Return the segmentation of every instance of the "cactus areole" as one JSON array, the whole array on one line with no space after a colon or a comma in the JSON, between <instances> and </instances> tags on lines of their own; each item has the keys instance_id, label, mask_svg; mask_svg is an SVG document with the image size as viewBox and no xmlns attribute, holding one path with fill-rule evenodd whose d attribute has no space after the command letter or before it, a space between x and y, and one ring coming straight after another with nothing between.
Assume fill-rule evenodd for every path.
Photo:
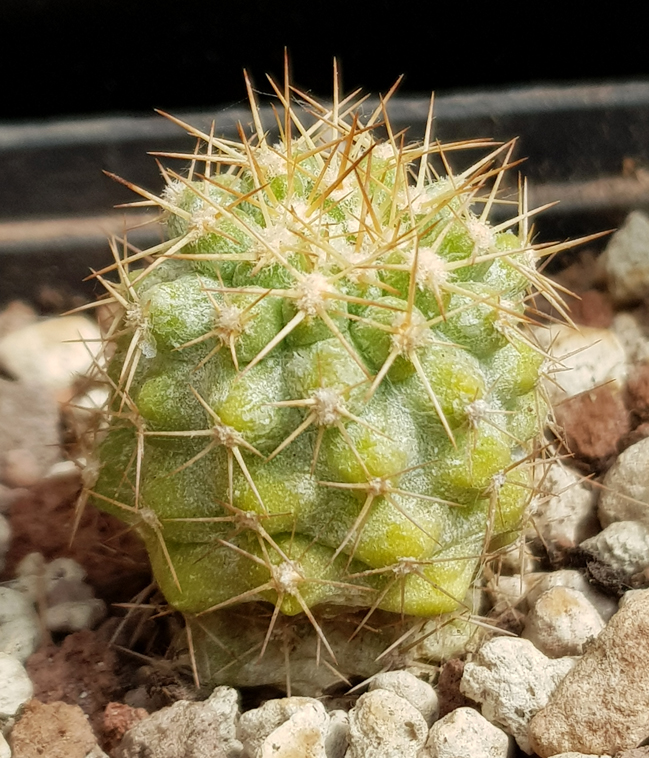
<instances>
[{"instance_id":1,"label":"cactus areole","mask_svg":"<svg viewBox=\"0 0 649 758\"><path fill-rule=\"evenodd\" d=\"M323 610L356 609L366 624L385 611L400 617L429 617L458 609L487 558L518 535L532 494L532 468L547 410L538 387L546 357L526 330L525 304L534 288L552 292L535 266L542 253L530 243L525 190L505 178L513 147L485 141L442 145L432 140L430 118L424 142L413 145L390 129L384 101L373 113L337 96L326 106L298 92L306 112L289 99L289 88L279 89L278 138L264 130L251 88L252 122L236 142L180 124L203 145L193 156L190 173L162 169L167 185L160 196L133 188L164 215L168 240L147 251L116 252L111 274L99 274L118 313L106 336L113 352L104 375L113 392L93 466L98 476L86 489L93 503L137 529L147 546L156 581L171 606L201 624L216 610L253 603L266 609L267 643L277 619L298 615L308 619L329 651L319 620ZM475 163L456 175L449 168L454 150L473 151ZM512 211L497 223L489 220L496 204Z\"/></svg>"}]
</instances>

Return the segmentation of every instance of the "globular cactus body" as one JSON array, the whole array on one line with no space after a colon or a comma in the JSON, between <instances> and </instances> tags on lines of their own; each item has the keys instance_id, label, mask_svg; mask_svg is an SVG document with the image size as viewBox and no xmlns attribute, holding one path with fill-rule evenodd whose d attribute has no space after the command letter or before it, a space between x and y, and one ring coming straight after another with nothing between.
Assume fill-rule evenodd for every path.
<instances>
[{"instance_id":1,"label":"globular cactus body","mask_svg":"<svg viewBox=\"0 0 649 758\"><path fill-rule=\"evenodd\" d=\"M390 132L384 142L375 138L383 107L364 120L347 101L329 108L310 101L316 118L301 122L286 93L277 92L287 114L276 143L262 129L253 99L254 134L236 143L188 128L207 148L194 157L206 168L187 177L164 170L167 187L160 197L136 190L164 212L169 240L144 254L130 253L116 261L117 283L102 279L120 310L107 338L115 347L106 374L113 389L108 426L98 452L98 479L91 492L94 503L136 527L147 545L156 579L169 604L192 618L207 619L211 611L253 601L271 603L270 628L281 615L305 614L328 645L317 619L320 608L360 608L365 618L376 611L426 617L457 609L486 557L516 537L532 493L532 460L547 410L537 387L545 356L525 331L524 301L542 279L536 269L537 254L529 242L523 198L513 219L496 226L488 221L504 171L495 158L511 154L502 146L458 175L439 175L431 163L451 150L429 141L411 147Z\"/></svg>"}]
</instances>

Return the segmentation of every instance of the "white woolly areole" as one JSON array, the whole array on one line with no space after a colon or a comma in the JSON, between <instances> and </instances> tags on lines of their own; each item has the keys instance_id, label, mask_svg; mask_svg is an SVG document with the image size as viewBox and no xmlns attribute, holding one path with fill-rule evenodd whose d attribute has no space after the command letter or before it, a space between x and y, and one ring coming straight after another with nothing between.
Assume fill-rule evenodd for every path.
<instances>
[{"instance_id":1,"label":"white woolly areole","mask_svg":"<svg viewBox=\"0 0 649 758\"><path fill-rule=\"evenodd\" d=\"M413 557L398 557L398 563L391 567L395 576L400 577L404 577L416 571L422 563L419 560Z\"/></svg>"},{"instance_id":2,"label":"white woolly areole","mask_svg":"<svg viewBox=\"0 0 649 758\"><path fill-rule=\"evenodd\" d=\"M417 252L417 265L415 276L417 284L420 289L426 289L436 291L448 278L448 273L445 260L430 247L420 247ZM414 251L411 255L411 265L414 265L414 260L415 256Z\"/></svg>"},{"instance_id":3,"label":"white woolly areole","mask_svg":"<svg viewBox=\"0 0 649 758\"><path fill-rule=\"evenodd\" d=\"M313 404L312 409L315 416L316 423L321 426L329 427L335 424L339 419L344 408L344 403L339 393L335 390L331 388L319 388L312 395Z\"/></svg>"},{"instance_id":4,"label":"white woolly areole","mask_svg":"<svg viewBox=\"0 0 649 758\"><path fill-rule=\"evenodd\" d=\"M299 584L304 580L293 565L284 561L277 566L274 566L272 570L274 580L278 591L286 593L293 596L297 594Z\"/></svg>"},{"instance_id":5,"label":"white woolly areole","mask_svg":"<svg viewBox=\"0 0 649 758\"><path fill-rule=\"evenodd\" d=\"M217 232L216 212L213 208L203 206L193 211L190 222L190 227L195 236L202 236Z\"/></svg>"},{"instance_id":6,"label":"white woolly areole","mask_svg":"<svg viewBox=\"0 0 649 758\"><path fill-rule=\"evenodd\" d=\"M162 193L162 198L170 204L175 206L179 206L185 187L183 183L177 180L173 180L167 184Z\"/></svg>"},{"instance_id":7,"label":"white woolly areole","mask_svg":"<svg viewBox=\"0 0 649 758\"><path fill-rule=\"evenodd\" d=\"M372 152L373 157L375 157L380 160L396 159L397 156L391 143L389 142L383 142L375 145L375 146Z\"/></svg>"},{"instance_id":8,"label":"white woolly areole","mask_svg":"<svg viewBox=\"0 0 649 758\"><path fill-rule=\"evenodd\" d=\"M297 287L297 295L296 304L297 308L308 316L313 316L317 315L318 311L325 307L325 300L324 293L328 293L333 291L326 277L321 272L314 272L307 275Z\"/></svg>"},{"instance_id":9,"label":"white woolly areole","mask_svg":"<svg viewBox=\"0 0 649 758\"><path fill-rule=\"evenodd\" d=\"M368 493L373 496L376 497L383 495L390 491L390 486L389 481L376 477L369 480L368 485Z\"/></svg>"},{"instance_id":10,"label":"white woolly areole","mask_svg":"<svg viewBox=\"0 0 649 758\"><path fill-rule=\"evenodd\" d=\"M147 508L138 509L138 514L141 518L144 523L154 529L158 529L161 525L156 513L153 509Z\"/></svg>"},{"instance_id":11,"label":"white woolly areole","mask_svg":"<svg viewBox=\"0 0 649 758\"><path fill-rule=\"evenodd\" d=\"M431 338L430 332L425 321L420 314L414 312L410 313L398 313L394 320L393 325L396 329L396 332L392 334L392 343L399 350L400 354L407 355L418 348L422 347L429 343Z\"/></svg>"},{"instance_id":12,"label":"white woolly areole","mask_svg":"<svg viewBox=\"0 0 649 758\"><path fill-rule=\"evenodd\" d=\"M282 143L277 143L273 148L263 145L256 149L254 155L256 163L262 171L266 179L271 179L279 175L287 174L288 171L285 147Z\"/></svg>"},{"instance_id":13,"label":"white woolly areole","mask_svg":"<svg viewBox=\"0 0 649 758\"><path fill-rule=\"evenodd\" d=\"M138 347L145 358L153 359L157 354L157 346L154 338L150 331L150 326L149 321L139 303L130 303L125 310L125 322L128 327L133 328L137 333L139 330Z\"/></svg>"},{"instance_id":14,"label":"white woolly areole","mask_svg":"<svg viewBox=\"0 0 649 758\"><path fill-rule=\"evenodd\" d=\"M219 422L212 429L214 437L218 444L230 449L244 444L244 438L237 430L232 427Z\"/></svg>"},{"instance_id":15,"label":"white woolly areole","mask_svg":"<svg viewBox=\"0 0 649 758\"><path fill-rule=\"evenodd\" d=\"M469 403L466 407L466 412L470 422L473 426L477 426L478 423L485 418L489 410L489 406L487 402L481 399L479 399Z\"/></svg>"},{"instance_id":16,"label":"white woolly areole","mask_svg":"<svg viewBox=\"0 0 649 758\"><path fill-rule=\"evenodd\" d=\"M260 260L269 263L275 262L283 257L284 253L294 242L294 235L284 222L281 219L280 222L272 226L260 229L257 233L259 238L256 242L255 250Z\"/></svg>"},{"instance_id":17,"label":"white woolly areole","mask_svg":"<svg viewBox=\"0 0 649 758\"><path fill-rule=\"evenodd\" d=\"M220 307L217 316L217 333L222 342L229 342L231 337L238 337L244 331L244 327L242 317L242 312L237 306L226 304Z\"/></svg>"},{"instance_id":18,"label":"white woolly areole","mask_svg":"<svg viewBox=\"0 0 649 758\"><path fill-rule=\"evenodd\" d=\"M493 491L498 492L506 482L506 476L504 471L500 471L493 475L491 482L490 489Z\"/></svg>"},{"instance_id":19,"label":"white woolly areole","mask_svg":"<svg viewBox=\"0 0 649 758\"><path fill-rule=\"evenodd\" d=\"M474 254L478 254L485 253L493 247L494 243L494 235L491 229L488 225L476 218L473 218L466 221L466 227L469 234L474 242Z\"/></svg>"}]
</instances>

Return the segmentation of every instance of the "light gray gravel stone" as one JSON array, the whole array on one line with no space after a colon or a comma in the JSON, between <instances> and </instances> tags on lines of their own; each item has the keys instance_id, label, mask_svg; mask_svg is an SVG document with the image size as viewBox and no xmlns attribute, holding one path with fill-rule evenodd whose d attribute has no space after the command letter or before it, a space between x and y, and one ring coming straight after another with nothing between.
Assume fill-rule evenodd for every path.
<instances>
[{"instance_id":1,"label":"light gray gravel stone","mask_svg":"<svg viewBox=\"0 0 649 758\"><path fill-rule=\"evenodd\" d=\"M11 758L11 750L5 738L0 731L0 758Z\"/></svg>"},{"instance_id":2,"label":"light gray gravel stone","mask_svg":"<svg viewBox=\"0 0 649 758\"><path fill-rule=\"evenodd\" d=\"M522 612L526 612L528 605L527 596L530 586L529 576L535 575L529 575L521 577L521 574L515 574L511 576L502 574L491 576L488 581L486 587L493 604L492 614L496 616L511 608L516 608Z\"/></svg>"},{"instance_id":3,"label":"light gray gravel stone","mask_svg":"<svg viewBox=\"0 0 649 758\"><path fill-rule=\"evenodd\" d=\"M629 576L641 571L649 565L649 528L642 523L635 521L618 521L610 524L597 535L582 542L581 547L603 562Z\"/></svg>"},{"instance_id":4,"label":"light gray gravel stone","mask_svg":"<svg viewBox=\"0 0 649 758\"><path fill-rule=\"evenodd\" d=\"M258 708L247 711L241 715L238 724L238 736L243 745L246 755L255 758L259 753L267 737L293 716L307 707L326 717L326 712L321 702L313 698L305 697L288 697L269 700Z\"/></svg>"},{"instance_id":5,"label":"light gray gravel stone","mask_svg":"<svg viewBox=\"0 0 649 758\"><path fill-rule=\"evenodd\" d=\"M16 658L0 651L0 720L15 716L21 706L33 696L33 686L23 665Z\"/></svg>"},{"instance_id":6,"label":"light gray gravel stone","mask_svg":"<svg viewBox=\"0 0 649 758\"><path fill-rule=\"evenodd\" d=\"M555 461L548 467L540 484L541 492L537 500L537 506L533 516L534 526L546 544L561 549L571 548L597 533L600 527L596 511L596 493L589 488L577 474L559 461Z\"/></svg>"},{"instance_id":7,"label":"light gray gravel stone","mask_svg":"<svg viewBox=\"0 0 649 758\"><path fill-rule=\"evenodd\" d=\"M418 758L420 750L424 747L428 733L428 727L422 715L410 702L394 693L386 690L375 690L363 694L349 714L349 748L344 758Z\"/></svg>"},{"instance_id":8,"label":"light gray gravel stone","mask_svg":"<svg viewBox=\"0 0 649 758\"><path fill-rule=\"evenodd\" d=\"M154 713L126 732L119 747L114 751L115 758L143 758L148 755L157 758L239 758L244 750L236 735L236 727L239 711L237 691L229 687L217 687L208 700L201 702L179 701Z\"/></svg>"},{"instance_id":9,"label":"light gray gravel stone","mask_svg":"<svg viewBox=\"0 0 649 758\"><path fill-rule=\"evenodd\" d=\"M415 676L407 671L400 670L381 673L373 678L369 686L369 691L373 691L378 689L389 690L406 699L421 713L428 725L432 724L437 718L439 713L439 706L437 693L431 685Z\"/></svg>"},{"instance_id":10,"label":"light gray gravel stone","mask_svg":"<svg viewBox=\"0 0 649 758\"><path fill-rule=\"evenodd\" d=\"M533 716L546 705L557 686L575 664L575 658L550 659L538 650L528 640L506 637L496 637L487 641L480 649L473 660L466 663L460 687L461 693L481 704L483 716L493 723L501 725L512 734L521 748L528 753L532 752L528 734L528 725Z\"/></svg>"},{"instance_id":11,"label":"light gray gravel stone","mask_svg":"<svg viewBox=\"0 0 649 758\"><path fill-rule=\"evenodd\" d=\"M598 262L598 267L605 275L609 292L617 304L621 305L642 299L649 291L649 217L641 211L633 211L627 217L622 227L612 236Z\"/></svg>"},{"instance_id":12,"label":"light gray gravel stone","mask_svg":"<svg viewBox=\"0 0 649 758\"><path fill-rule=\"evenodd\" d=\"M44 602L46 606L43 617L46 627L49 631L68 633L92 628L106 616L106 605L103 600L95 598L93 588L85 582L86 573L84 568L71 558L58 558L47 563L41 553L33 552L24 557L16 569L17 577L11 584L12 588L18 591L35 603Z\"/></svg>"},{"instance_id":13,"label":"light gray gravel stone","mask_svg":"<svg viewBox=\"0 0 649 758\"><path fill-rule=\"evenodd\" d=\"M566 752L564 753L557 754L551 757L554 758L613 758L609 755L603 755L587 754L576 752Z\"/></svg>"},{"instance_id":14,"label":"light gray gravel stone","mask_svg":"<svg viewBox=\"0 0 649 758\"><path fill-rule=\"evenodd\" d=\"M9 333L0 340L0 365L8 373L21 381L30 382L36 381L54 393L68 389L76 377L85 374L92 366L93 356L98 357L101 351L100 332L96 323L82 314L41 320Z\"/></svg>"},{"instance_id":15,"label":"light gray gravel stone","mask_svg":"<svg viewBox=\"0 0 649 758\"><path fill-rule=\"evenodd\" d=\"M44 613L44 621L48 630L58 632L69 633L94 628L106 615L107 609L104 601L97 598L91 598L84 601L73 601L58 603L46 609Z\"/></svg>"},{"instance_id":16,"label":"light gray gravel stone","mask_svg":"<svg viewBox=\"0 0 649 758\"><path fill-rule=\"evenodd\" d=\"M623 521L639 521L649 528L649 436L634 444L621 453L607 473L603 482L604 486L598 506L598 515L603 528L614 522Z\"/></svg>"},{"instance_id":17,"label":"light gray gravel stone","mask_svg":"<svg viewBox=\"0 0 649 758\"><path fill-rule=\"evenodd\" d=\"M624 349L627 359L627 363L631 366L641 363L649 359L649 341L648 336L642 321L633 312L627 311L623 311L615 314L612 325L612 329L618 338Z\"/></svg>"},{"instance_id":18,"label":"light gray gravel stone","mask_svg":"<svg viewBox=\"0 0 649 758\"><path fill-rule=\"evenodd\" d=\"M529 606L533 607L541 595L554 587L558 586L571 588L582 593L598 612L602 619L607 622L618 609L618 604L616 600L598 591L585 577L581 572L571 569L562 569L554 572L542 572L530 574L525 578L528 585L527 600Z\"/></svg>"},{"instance_id":19,"label":"light gray gravel stone","mask_svg":"<svg viewBox=\"0 0 649 758\"><path fill-rule=\"evenodd\" d=\"M578 331L565 324L555 324L534 331L542 347L551 348L553 355L560 364L561 370L552 374L552 381L545 382L545 387L552 402L557 402L589 390L608 382L613 382L616 387L621 389L626 381L627 369L625 352L617 337L611 330L580 326Z\"/></svg>"},{"instance_id":20,"label":"light gray gravel stone","mask_svg":"<svg viewBox=\"0 0 649 758\"><path fill-rule=\"evenodd\" d=\"M321 703L308 703L296 712L286 721L269 734L263 742L260 749L250 758L294 758L298 756L306 758L327 758L326 747L326 739L329 723L329 717Z\"/></svg>"},{"instance_id":21,"label":"light gray gravel stone","mask_svg":"<svg viewBox=\"0 0 649 758\"><path fill-rule=\"evenodd\" d=\"M555 586L540 596L527 617L522 637L529 640L543 653L552 659L583 654L585 645L599 634L604 627L604 622L598 612L580 591L566 587Z\"/></svg>"},{"instance_id":22,"label":"light gray gravel stone","mask_svg":"<svg viewBox=\"0 0 649 758\"><path fill-rule=\"evenodd\" d=\"M459 707L435 723L430 730L426 745L419 758L507 758L509 750L509 739L506 733L492 724L473 708Z\"/></svg>"},{"instance_id":23,"label":"light gray gravel stone","mask_svg":"<svg viewBox=\"0 0 649 758\"><path fill-rule=\"evenodd\" d=\"M19 592L7 587L0 587L0 651L14 657L22 663L37 649L41 635L39 620L31 602Z\"/></svg>"},{"instance_id":24,"label":"light gray gravel stone","mask_svg":"<svg viewBox=\"0 0 649 758\"><path fill-rule=\"evenodd\" d=\"M31 450L23 448L15 448L5 453L2 463L2 479L9 487L16 488L28 488L36 484L41 478L44 473L43 467L37 459L35 455Z\"/></svg>"},{"instance_id":25,"label":"light gray gravel stone","mask_svg":"<svg viewBox=\"0 0 649 758\"><path fill-rule=\"evenodd\" d=\"M649 634L649 590L637 593L614 615L603 631L557 688L551 700L531 721L529 733L532 746L541 758L548 758L562 752L574 751L598 754L613 754L637 746L649 734Z\"/></svg>"},{"instance_id":26,"label":"light gray gravel stone","mask_svg":"<svg viewBox=\"0 0 649 758\"><path fill-rule=\"evenodd\" d=\"M16 450L27 450L35 459L39 468L44 472L60 458L59 408L55 400L48 391L38 384L28 384L0 378L0 481L3 481L5 469L5 456ZM10 482L4 482L8 487Z\"/></svg>"},{"instance_id":27,"label":"light gray gravel stone","mask_svg":"<svg viewBox=\"0 0 649 758\"><path fill-rule=\"evenodd\" d=\"M348 745L349 723L348 712L337 709L329 712L329 722L325 742L325 751L328 758L343 758Z\"/></svg>"}]
</instances>

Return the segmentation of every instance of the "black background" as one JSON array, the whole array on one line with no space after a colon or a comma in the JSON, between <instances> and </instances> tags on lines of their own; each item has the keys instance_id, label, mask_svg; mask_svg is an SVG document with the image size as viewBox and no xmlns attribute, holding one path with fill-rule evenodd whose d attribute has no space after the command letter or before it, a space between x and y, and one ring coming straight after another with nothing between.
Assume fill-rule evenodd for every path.
<instances>
[{"instance_id":1,"label":"black background","mask_svg":"<svg viewBox=\"0 0 649 758\"><path fill-rule=\"evenodd\" d=\"M219 0L153 2L149 0L0 0L0 119L11 121L109 112L149 114L154 107L178 111L240 101L245 94L241 69L247 67L258 90L267 91L266 71L281 79L284 47L288 46L294 82L322 98L330 94L333 56L340 60L345 90L361 86L367 91L386 91L400 74L405 74L402 93L480 89L532 83L617 80L649 77L648 33L637 4L569 2L558 8L546 3L418 3L391 1L319 0L308 3L282 0L257 0L225 3Z\"/></svg>"}]
</instances>

